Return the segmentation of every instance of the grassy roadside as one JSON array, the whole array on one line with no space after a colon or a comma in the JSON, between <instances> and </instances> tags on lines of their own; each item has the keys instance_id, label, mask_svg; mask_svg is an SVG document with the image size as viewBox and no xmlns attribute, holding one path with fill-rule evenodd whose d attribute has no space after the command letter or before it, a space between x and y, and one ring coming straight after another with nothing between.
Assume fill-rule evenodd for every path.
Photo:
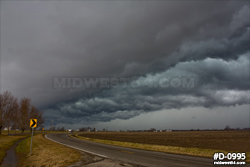
<instances>
[{"instance_id":1,"label":"grassy roadside","mask_svg":"<svg viewBox=\"0 0 250 167\"><path fill-rule=\"evenodd\" d=\"M13 145L14 145L17 140L23 138L27 136L14 136L0 135L0 164L1 164L3 160L6 155L6 151Z\"/></svg>"},{"instance_id":2,"label":"grassy roadside","mask_svg":"<svg viewBox=\"0 0 250 167\"><path fill-rule=\"evenodd\" d=\"M22 135L23 134L21 130L15 130L17 131L13 130L10 130L9 133L10 134L18 134ZM5 135L7 135L8 133L8 131L6 130L2 130L2 134ZM24 133L30 133L30 130L25 130Z\"/></svg>"},{"instance_id":3,"label":"grassy roadside","mask_svg":"<svg viewBox=\"0 0 250 167\"><path fill-rule=\"evenodd\" d=\"M56 131L42 130L35 130L34 133L38 133L42 134L47 133L45 134L54 133L69 133L66 131ZM10 134L21 135L23 134L21 130L15 130L17 131L13 130L10 130L9 133ZM28 129L24 131L24 134L31 133L31 131L32 130ZM6 130L2 130L2 134L5 135L7 135L8 133L8 131Z\"/></svg>"},{"instance_id":4,"label":"grassy roadside","mask_svg":"<svg viewBox=\"0 0 250 167\"><path fill-rule=\"evenodd\" d=\"M179 154L197 156L211 158L212 158L215 152L222 152L227 153L230 151L219 150L211 149L195 148L183 147L171 146L167 146L148 144L142 144L138 143L124 142L107 140L97 139L80 136L77 134L73 134L75 135L68 135L71 137L83 140L86 140L101 143L113 145L126 147L139 149L146 150L162 152L169 153ZM250 152L248 152L246 153L247 157L246 162L249 163L250 163Z\"/></svg>"},{"instance_id":5,"label":"grassy roadside","mask_svg":"<svg viewBox=\"0 0 250 167\"><path fill-rule=\"evenodd\" d=\"M59 144L51 141L45 138L43 134L38 134L33 137L32 155L30 156L29 157L30 146L30 142L31 138L30 137L26 139L19 143L18 147L16 148L16 152L20 155L21 159L20 164L19 162L18 166L23 167L49 167L51 166L56 167L67 166L72 164L81 160L82 156L82 154L78 151Z\"/></svg>"}]
</instances>

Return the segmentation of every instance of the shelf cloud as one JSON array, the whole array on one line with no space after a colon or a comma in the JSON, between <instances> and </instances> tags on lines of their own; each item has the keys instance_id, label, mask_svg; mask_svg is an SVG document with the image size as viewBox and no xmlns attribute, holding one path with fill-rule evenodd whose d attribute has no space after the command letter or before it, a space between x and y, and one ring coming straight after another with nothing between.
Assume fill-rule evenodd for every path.
<instances>
[{"instance_id":1,"label":"shelf cloud","mask_svg":"<svg viewBox=\"0 0 250 167\"><path fill-rule=\"evenodd\" d=\"M249 104L250 100L249 78L250 58L250 21L250 7L248 2L242 1L201 1L92 1L78 1L70 2L48 1L44 2L38 1L33 2L23 1L3 1L1 5L1 91L9 90L19 97L30 97L35 105L44 110L46 119L53 119L55 123L80 124L106 122L118 119L127 120L143 114L163 110L197 107L211 108L218 107L226 107ZM91 79L98 79L98 86L86 88L86 83ZM75 86L61 86L68 80L77 82ZM120 79L129 78L124 84ZM102 87L101 84L108 84L108 87Z\"/></svg>"}]
</instances>

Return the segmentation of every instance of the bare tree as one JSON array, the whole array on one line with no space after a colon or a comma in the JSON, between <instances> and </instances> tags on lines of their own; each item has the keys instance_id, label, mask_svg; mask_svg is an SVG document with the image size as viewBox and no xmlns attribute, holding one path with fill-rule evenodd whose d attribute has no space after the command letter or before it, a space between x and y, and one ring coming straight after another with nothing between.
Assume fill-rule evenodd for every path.
<instances>
[{"instance_id":1,"label":"bare tree","mask_svg":"<svg viewBox=\"0 0 250 167\"><path fill-rule=\"evenodd\" d=\"M30 111L30 101L32 101L28 98L22 98L20 102L20 106L18 110L17 115L18 124L23 133L25 129L27 129L29 127Z\"/></svg>"},{"instance_id":2,"label":"bare tree","mask_svg":"<svg viewBox=\"0 0 250 167\"><path fill-rule=\"evenodd\" d=\"M79 131L86 132L87 130L87 128L83 127L79 129Z\"/></svg>"},{"instance_id":3,"label":"bare tree","mask_svg":"<svg viewBox=\"0 0 250 167\"><path fill-rule=\"evenodd\" d=\"M44 122L44 120L42 116L43 112L40 111L36 108L30 104L30 101L32 101L28 98L22 98L21 100L19 109L17 115L18 120L18 124L22 131L23 134L24 130L29 128L29 125L30 119L37 119L37 127L41 126Z\"/></svg>"},{"instance_id":4,"label":"bare tree","mask_svg":"<svg viewBox=\"0 0 250 167\"><path fill-rule=\"evenodd\" d=\"M15 127L15 128L19 127L22 131L22 133L23 133L25 129L29 128L29 123L30 119L37 119L37 127L41 126L44 122L44 120L42 116L43 112L38 110L38 109L33 106L31 106L31 100L28 98L22 98L19 105L17 98L16 98L8 91L6 91L2 94L0 94L0 135L2 130L3 126L7 126L8 128L8 135L9 133L9 128L11 127Z\"/></svg>"},{"instance_id":5,"label":"bare tree","mask_svg":"<svg viewBox=\"0 0 250 167\"><path fill-rule=\"evenodd\" d=\"M226 130L231 130L230 126L228 125L223 129Z\"/></svg>"},{"instance_id":6,"label":"bare tree","mask_svg":"<svg viewBox=\"0 0 250 167\"><path fill-rule=\"evenodd\" d=\"M63 127L59 130L64 131L65 131L65 128Z\"/></svg>"},{"instance_id":7,"label":"bare tree","mask_svg":"<svg viewBox=\"0 0 250 167\"><path fill-rule=\"evenodd\" d=\"M16 126L17 124L16 113L18 109L18 102L17 98L15 98L12 94L9 98L6 108L7 112L6 126L8 127L8 136L9 134L9 130L11 126L12 128Z\"/></svg>"},{"instance_id":8,"label":"bare tree","mask_svg":"<svg viewBox=\"0 0 250 167\"><path fill-rule=\"evenodd\" d=\"M56 129L56 127L54 126L52 126L51 131L55 131Z\"/></svg>"},{"instance_id":9,"label":"bare tree","mask_svg":"<svg viewBox=\"0 0 250 167\"><path fill-rule=\"evenodd\" d=\"M0 95L0 135L2 130L2 129L7 118L7 114L5 108L5 107L7 103L7 99L5 94L5 96L1 94ZM6 92L3 93L6 94Z\"/></svg>"},{"instance_id":10,"label":"bare tree","mask_svg":"<svg viewBox=\"0 0 250 167\"><path fill-rule=\"evenodd\" d=\"M9 128L11 123L13 122L14 116L13 112L16 110L18 105L17 100L9 91L6 91L2 94L0 94L0 135L2 130L3 126L8 126L8 130ZM9 134L9 131L8 132Z\"/></svg>"}]
</instances>

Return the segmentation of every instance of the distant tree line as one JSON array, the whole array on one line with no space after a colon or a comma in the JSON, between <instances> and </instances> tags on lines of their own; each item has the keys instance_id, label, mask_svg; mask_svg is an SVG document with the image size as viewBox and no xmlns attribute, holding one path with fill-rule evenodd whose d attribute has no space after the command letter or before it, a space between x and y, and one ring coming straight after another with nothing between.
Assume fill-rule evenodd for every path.
<instances>
[{"instance_id":1,"label":"distant tree line","mask_svg":"<svg viewBox=\"0 0 250 167\"><path fill-rule=\"evenodd\" d=\"M120 130L120 132L169 132L184 131L250 131L250 128L231 128L231 127L227 125L224 129L182 129L184 130L180 129L170 129L172 130L168 129L158 130L154 128L151 128L147 130L125 130L127 131Z\"/></svg>"},{"instance_id":2,"label":"distant tree line","mask_svg":"<svg viewBox=\"0 0 250 167\"><path fill-rule=\"evenodd\" d=\"M66 127L60 127L50 126L52 127L48 130L53 131L65 131L68 130L64 128Z\"/></svg>"},{"instance_id":3,"label":"distant tree line","mask_svg":"<svg viewBox=\"0 0 250 167\"><path fill-rule=\"evenodd\" d=\"M38 110L37 108L32 105L31 104L31 99L27 98L22 98L19 100L15 97L8 91L6 91L2 94L0 94L0 135L2 131L3 126L8 128L8 135L9 133L9 128L15 129L19 129L23 132L30 127L30 119L37 119L37 127L41 126L44 122L44 120L42 116L43 112Z\"/></svg>"},{"instance_id":4,"label":"distant tree line","mask_svg":"<svg viewBox=\"0 0 250 167\"><path fill-rule=\"evenodd\" d=\"M81 132L96 132L97 131L95 127L94 128L88 127L83 127L78 130ZM103 131L105 131L104 129Z\"/></svg>"}]
</instances>

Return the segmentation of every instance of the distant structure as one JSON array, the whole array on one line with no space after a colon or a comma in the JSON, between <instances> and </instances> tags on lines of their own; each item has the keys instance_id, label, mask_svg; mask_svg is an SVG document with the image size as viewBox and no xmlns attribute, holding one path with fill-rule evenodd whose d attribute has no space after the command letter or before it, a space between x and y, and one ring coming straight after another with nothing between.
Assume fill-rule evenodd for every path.
<instances>
[{"instance_id":1,"label":"distant structure","mask_svg":"<svg viewBox=\"0 0 250 167\"><path fill-rule=\"evenodd\" d=\"M6 127L2 130L9 130L7 129L11 130L13 128L11 127Z\"/></svg>"}]
</instances>

